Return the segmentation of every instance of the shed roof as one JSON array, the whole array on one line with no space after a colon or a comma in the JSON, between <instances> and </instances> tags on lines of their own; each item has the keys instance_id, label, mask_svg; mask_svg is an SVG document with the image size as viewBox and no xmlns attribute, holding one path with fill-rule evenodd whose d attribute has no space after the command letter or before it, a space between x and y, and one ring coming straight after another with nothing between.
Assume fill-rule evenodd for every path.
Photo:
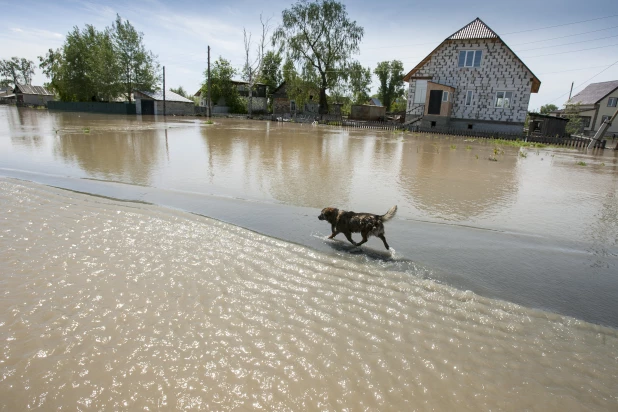
<instances>
[{"instance_id":1,"label":"shed roof","mask_svg":"<svg viewBox=\"0 0 618 412\"><path fill-rule=\"evenodd\" d=\"M569 100L569 103L578 103L584 105L593 105L604 98L618 88L618 80L595 83L590 84L580 92L574 96Z\"/></svg>"},{"instance_id":2,"label":"shed roof","mask_svg":"<svg viewBox=\"0 0 618 412\"><path fill-rule=\"evenodd\" d=\"M17 84L14 90L14 92L19 92L23 94L38 95L46 95L53 96L53 94L44 87L40 86L36 86L28 85Z\"/></svg>"},{"instance_id":3,"label":"shed roof","mask_svg":"<svg viewBox=\"0 0 618 412\"><path fill-rule=\"evenodd\" d=\"M166 90L165 95L165 101L171 101L187 103L194 103L193 101L186 98L178 94L173 92L170 90ZM163 91L138 91L138 92L147 96L157 101L163 101Z\"/></svg>"},{"instance_id":4,"label":"shed roof","mask_svg":"<svg viewBox=\"0 0 618 412\"><path fill-rule=\"evenodd\" d=\"M382 105L381 101L377 98L370 98L368 103L369 105L378 106L382 106Z\"/></svg>"}]
</instances>

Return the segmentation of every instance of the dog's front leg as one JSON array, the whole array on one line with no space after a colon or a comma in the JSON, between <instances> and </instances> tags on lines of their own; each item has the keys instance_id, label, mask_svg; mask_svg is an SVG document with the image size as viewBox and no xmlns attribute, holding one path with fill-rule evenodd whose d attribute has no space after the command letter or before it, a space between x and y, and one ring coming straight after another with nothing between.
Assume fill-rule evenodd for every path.
<instances>
[{"instance_id":1,"label":"dog's front leg","mask_svg":"<svg viewBox=\"0 0 618 412\"><path fill-rule=\"evenodd\" d=\"M334 230L330 236L329 235L328 239L333 239L336 235L340 233L340 232Z\"/></svg>"},{"instance_id":2,"label":"dog's front leg","mask_svg":"<svg viewBox=\"0 0 618 412\"><path fill-rule=\"evenodd\" d=\"M350 232L346 232L345 235L349 242L356 246L359 245L352 239L351 234Z\"/></svg>"}]
</instances>

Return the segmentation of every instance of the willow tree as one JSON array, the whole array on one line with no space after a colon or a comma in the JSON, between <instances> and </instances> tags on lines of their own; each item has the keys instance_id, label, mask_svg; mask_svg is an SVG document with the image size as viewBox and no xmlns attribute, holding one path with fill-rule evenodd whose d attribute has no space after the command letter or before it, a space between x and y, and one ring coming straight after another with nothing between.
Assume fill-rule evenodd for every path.
<instances>
[{"instance_id":1,"label":"willow tree","mask_svg":"<svg viewBox=\"0 0 618 412\"><path fill-rule=\"evenodd\" d=\"M288 58L299 62L301 66L309 64L319 73L320 80L319 114L328 114L328 104L326 96L326 90L336 84L339 72L345 68L352 55L359 52L359 45L365 30L349 19L344 5L334 0L323 0L311 2L302 0L282 12L282 24L278 27L273 36L273 45L279 45L286 53Z\"/></svg>"}]
</instances>

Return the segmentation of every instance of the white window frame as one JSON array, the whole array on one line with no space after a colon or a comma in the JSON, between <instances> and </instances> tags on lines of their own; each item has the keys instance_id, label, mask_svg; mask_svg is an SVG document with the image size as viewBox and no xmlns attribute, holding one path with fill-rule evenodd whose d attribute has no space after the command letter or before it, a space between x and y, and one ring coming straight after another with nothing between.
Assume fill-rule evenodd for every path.
<instances>
[{"instance_id":1,"label":"white window frame","mask_svg":"<svg viewBox=\"0 0 618 412\"><path fill-rule=\"evenodd\" d=\"M449 92L447 91L443 91L442 102L448 102L449 96Z\"/></svg>"},{"instance_id":2,"label":"white window frame","mask_svg":"<svg viewBox=\"0 0 618 412\"><path fill-rule=\"evenodd\" d=\"M607 108L608 107L616 107L618 102L618 97L610 97L608 100Z\"/></svg>"},{"instance_id":3,"label":"white window frame","mask_svg":"<svg viewBox=\"0 0 618 412\"><path fill-rule=\"evenodd\" d=\"M464 104L466 106L472 106L473 104L474 95L474 91L472 90L467 90L465 95Z\"/></svg>"},{"instance_id":4,"label":"white window frame","mask_svg":"<svg viewBox=\"0 0 618 412\"><path fill-rule=\"evenodd\" d=\"M482 62L482 50L478 50L476 49L474 50L460 50L457 56L458 62L458 67L464 67L469 68L476 67L480 67L480 66ZM479 61L479 65L475 66L474 62L476 61L476 54L479 53L480 55ZM460 65L461 53L465 53L465 57L464 60L463 65ZM471 59L471 64L468 64L468 57L471 53L472 58Z\"/></svg>"},{"instance_id":5,"label":"white window frame","mask_svg":"<svg viewBox=\"0 0 618 412\"><path fill-rule=\"evenodd\" d=\"M414 104L425 104L427 93L428 80L416 80L414 96ZM422 89L423 91L422 96L420 92ZM423 87L418 87L420 86L425 86Z\"/></svg>"},{"instance_id":6,"label":"white window frame","mask_svg":"<svg viewBox=\"0 0 618 412\"><path fill-rule=\"evenodd\" d=\"M495 97L494 104L494 108L502 108L507 109L512 108L513 92L511 91L501 90L503 91L497 91Z\"/></svg>"}]
</instances>

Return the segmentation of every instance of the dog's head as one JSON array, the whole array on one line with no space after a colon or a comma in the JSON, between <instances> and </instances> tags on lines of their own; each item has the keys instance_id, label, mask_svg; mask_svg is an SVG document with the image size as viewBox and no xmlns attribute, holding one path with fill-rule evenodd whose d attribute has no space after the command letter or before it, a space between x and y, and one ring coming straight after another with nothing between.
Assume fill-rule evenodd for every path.
<instances>
[{"instance_id":1,"label":"dog's head","mask_svg":"<svg viewBox=\"0 0 618 412\"><path fill-rule=\"evenodd\" d=\"M334 222L339 212L339 210L335 208L329 207L322 209L320 216L319 214L318 219L321 220L325 220L329 222Z\"/></svg>"}]
</instances>

